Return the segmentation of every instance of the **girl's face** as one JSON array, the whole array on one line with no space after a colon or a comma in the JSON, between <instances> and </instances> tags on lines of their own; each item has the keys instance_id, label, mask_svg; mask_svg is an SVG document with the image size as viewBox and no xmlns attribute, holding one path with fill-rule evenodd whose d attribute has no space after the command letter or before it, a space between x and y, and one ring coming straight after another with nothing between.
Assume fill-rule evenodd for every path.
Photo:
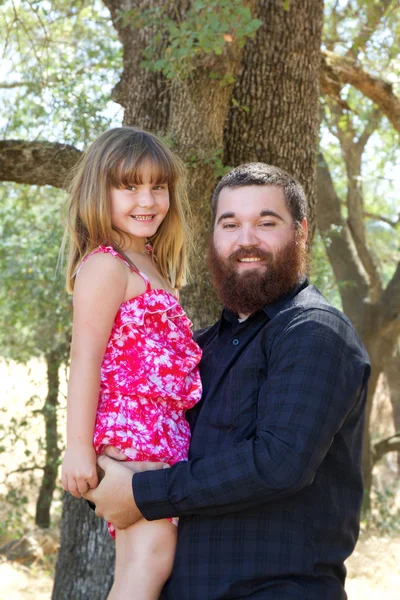
<instances>
[{"instance_id":1,"label":"girl's face","mask_svg":"<svg viewBox=\"0 0 400 600\"><path fill-rule=\"evenodd\" d=\"M124 233L129 237L131 242L136 238L144 239L149 238L154 235L165 217L169 209L169 192L167 183L158 184L153 181L151 164L145 164L141 173L141 184L133 184L125 188L111 188L111 217L112 225Z\"/></svg>"}]
</instances>

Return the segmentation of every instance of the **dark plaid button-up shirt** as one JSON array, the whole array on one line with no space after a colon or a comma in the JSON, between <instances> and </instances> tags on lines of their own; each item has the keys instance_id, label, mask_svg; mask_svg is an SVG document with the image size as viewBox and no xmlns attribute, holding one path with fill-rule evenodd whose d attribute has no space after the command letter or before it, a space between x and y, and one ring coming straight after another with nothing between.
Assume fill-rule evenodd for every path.
<instances>
[{"instance_id":1,"label":"dark plaid button-up shirt","mask_svg":"<svg viewBox=\"0 0 400 600\"><path fill-rule=\"evenodd\" d=\"M305 281L286 298L263 309L242 323L226 310L218 323L198 334L197 341L203 349L201 372L204 389L202 401L188 413L192 436L189 461L179 463L170 469L133 475L132 486L137 505L148 520L179 516L179 535L174 569L161 597L170 600L286 599L339 600L346 598L343 586L345 577L344 560L352 552L357 538L362 495L361 450L364 408L369 370L368 356L347 318L327 302L316 289Z\"/></svg>"}]
</instances>

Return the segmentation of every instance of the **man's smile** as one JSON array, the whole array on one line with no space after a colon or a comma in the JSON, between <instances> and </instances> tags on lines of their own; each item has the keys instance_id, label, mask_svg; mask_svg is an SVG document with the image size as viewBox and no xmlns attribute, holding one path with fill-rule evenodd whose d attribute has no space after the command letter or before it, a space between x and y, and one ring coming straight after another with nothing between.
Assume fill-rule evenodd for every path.
<instances>
[{"instance_id":1,"label":"man's smile","mask_svg":"<svg viewBox=\"0 0 400 600\"><path fill-rule=\"evenodd\" d=\"M244 258L239 258L238 261L241 262L245 262L249 263L254 262L258 262L262 260L261 258L257 257L246 257Z\"/></svg>"}]
</instances>

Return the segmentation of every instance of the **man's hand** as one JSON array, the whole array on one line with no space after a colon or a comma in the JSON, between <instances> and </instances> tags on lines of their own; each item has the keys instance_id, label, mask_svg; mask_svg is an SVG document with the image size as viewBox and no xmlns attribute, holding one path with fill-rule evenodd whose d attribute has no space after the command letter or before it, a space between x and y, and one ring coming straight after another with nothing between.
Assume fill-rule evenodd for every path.
<instances>
[{"instance_id":1,"label":"man's hand","mask_svg":"<svg viewBox=\"0 0 400 600\"><path fill-rule=\"evenodd\" d=\"M104 474L97 488L90 490L82 496L96 505L96 514L101 517L110 522L118 529L124 529L137 521L143 517L136 505L132 490L132 473L148 470L154 470L169 467L163 463L123 462L114 460L103 455L98 457L97 463Z\"/></svg>"}]
</instances>

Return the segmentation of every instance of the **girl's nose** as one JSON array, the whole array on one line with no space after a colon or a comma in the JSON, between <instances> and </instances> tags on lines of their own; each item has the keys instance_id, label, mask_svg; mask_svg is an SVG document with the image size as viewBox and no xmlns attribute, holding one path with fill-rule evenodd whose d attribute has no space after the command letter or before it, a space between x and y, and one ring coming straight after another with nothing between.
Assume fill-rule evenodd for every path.
<instances>
[{"instance_id":1,"label":"girl's nose","mask_svg":"<svg viewBox=\"0 0 400 600\"><path fill-rule=\"evenodd\" d=\"M141 190L140 195L139 193L138 204L139 206L144 208L146 207L150 207L154 206L155 202L152 192L152 190Z\"/></svg>"}]
</instances>

